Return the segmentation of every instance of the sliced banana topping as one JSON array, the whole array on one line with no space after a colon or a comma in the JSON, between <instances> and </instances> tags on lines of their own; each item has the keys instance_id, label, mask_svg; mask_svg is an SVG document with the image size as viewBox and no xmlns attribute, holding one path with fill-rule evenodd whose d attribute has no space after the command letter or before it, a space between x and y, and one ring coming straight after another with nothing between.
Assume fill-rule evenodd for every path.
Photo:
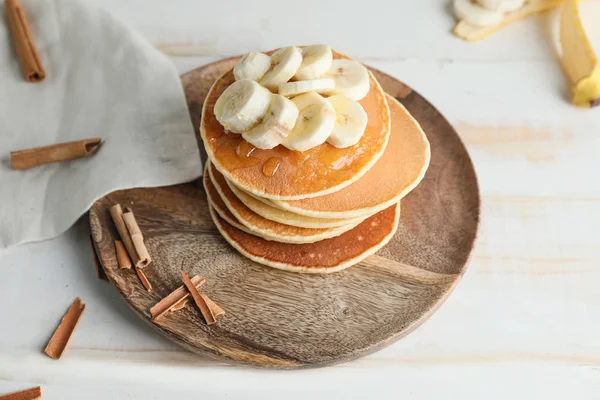
<instances>
[{"instance_id":1,"label":"sliced banana topping","mask_svg":"<svg viewBox=\"0 0 600 400\"><path fill-rule=\"evenodd\" d=\"M331 103L316 92L309 92L296 97L291 100L298 106L299 116L293 129L289 135L282 141L282 145L292 150L301 151L305 151L321 144L325 142L332 132L336 119L336 113Z\"/></svg>"},{"instance_id":2,"label":"sliced banana topping","mask_svg":"<svg viewBox=\"0 0 600 400\"><path fill-rule=\"evenodd\" d=\"M504 12L499 10L491 10L473 2L472 0L454 0L453 6L455 15L459 19L472 25L484 27L486 26L499 24L504 19Z\"/></svg>"},{"instance_id":3,"label":"sliced banana topping","mask_svg":"<svg viewBox=\"0 0 600 400\"><path fill-rule=\"evenodd\" d=\"M275 91L278 89L279 85L288 81L295 75L302 62L302 54L299 48L294 46L292 47L285 47L278 50L271 56L271 64L269 69L264 76L260 79L259 83L271 91Z\"/></svg>"},{"instance_id":4,"label":"sliced banana topping","mask_svg":"<svg viewBox=\"0 0 600 400\"><path fill-rule=\"evenodd\" d=\"M338 148L350 147L359 142L365 130L368 119L367 113L357 101L365 97L370 89L370 76L367 69L357 61L346 59L333 60L333 52L328 45L313 45L302 48L286 47L275 51L272 56L257 52L252 52L245 55L234 65L233 72L236 81L223 91L214 106L215 116L227 131L241 134L245 141L260 149L271 149L281 144L289 149L302 152L327 142Z\"/></svg>"},{"instance_id":5,"label":"sliced banana topping","mask_svg":"<svg viewBox=\"0 0 600 400\"><path fill-rule=\"evenodd\" d=\"M327 99L332 105L336 113L336 121L332 132L326 142L338 148L345 148L357 144L364 133L368 121L368 117L366 112L358 102L343 95L335 95Z\"/></svg>"},{"instance_id":6,"label":"sliced banana topping","mask_svg":"<svg viewBox=\"0 0 600 400\"><path fill-rule=\"evenodd\" d=\"M284 96L288 96L289 97L308 92L313 91L320 92L333 89L335 88L335 83L333 79L329 78L322 78L318 79L314 79L297 81L284 83L279 85L279 89L278 93Z\"/></svg>"},{"instance_id":7,"label":"sliced banana topping","mask_svg":"<svg viewBox=\"0 0 600 400\"><path fill-rule=\"evenodd\" d=\"M236 133L241 133L257 125L264 117L271 102L272 93L268 90L253 80L248 79L244 79L235 82L226 89L217 100L214 107L214 111L216 118L226 130Z\"/></svg>"},{"instance_id":8,"label":"sliced banana topping","mask_svg":"<svg viewBox=\"0 0 600 400\"><path fill-rule=\"evenodd\" d=\"M488 9L488 10L504 12L509 12L514 11L520 8L525 4L525 0L476 0L477 3L484 8Z\"/></svg>"},{"instance_id":9,"label":"sliced banana topping","mask_svg":"<svg viewBox=\"0 0 600 400\"><path fill-rule=\"evenodd\" d=\"M331 94L342 94L354 100L360 100L366 96L370 89L370 81L367 69L361 64L354 60L342 59L332 60L331 67L324 77L328 77L333 79L335 83L335 88L330 91Z\"/></svg>"},{"instance_id":10,"label":"sliced banana topping","mask_svg":"<svg viewBox=\"0 0 600 400\"><path fill-rule=\"evenodd\" d=\"M256 147L262 149L272 149L281 143L290 133L294 127L299 114L298 108L295 103L281 95L276 94L272 94L271 101L269 108L261 123L241 135L244 139Z\"/></svg>"},{"instance_id":11,"label":"sliced banana topping","mask_svg":"<svg viewBox=\"0 0 600 400\"><path fill-rule=\"evenodd\" d=\"M245 55L235 64L233 71L236 80L249 79L257 81L264 76L271 66L271 57L263 53L251 52Z\"/></svg>"},{"instance_id":12,"label":"sliced banana topping","mask_svg":"<svg viewBox=\"0 0 600 400\"><path fill-rule=\"evenodd\" d=\"M302 53L303 59L301 64L294 77L298 80L306 80L319 78L329 70L333 59L332 51L330 47L326 45L312 45L302 48Z\"/></svg>"}]
</instances>

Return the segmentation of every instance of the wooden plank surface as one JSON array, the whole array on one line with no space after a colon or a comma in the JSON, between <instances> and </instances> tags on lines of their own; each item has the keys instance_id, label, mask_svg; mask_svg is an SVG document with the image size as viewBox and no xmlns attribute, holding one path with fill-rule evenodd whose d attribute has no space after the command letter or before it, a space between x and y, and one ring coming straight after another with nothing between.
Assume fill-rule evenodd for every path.
<instances>
[{"instance_id":1,"label":"wooden plank surface","mask_svg":"<svg viewBox=\"0 0 600 400\"><path fill-rule=\"evenodd\" d=\"M280 373L231 368L207 360L198 361L152 332L124 305L113 288L96 278L83 222L53 241L23 246L0 253L0 302L20 305L5 312L0 330L0 393L43 384L46 399L106 398L117 399L167 399L204 390L211 398L273 398L280 391L295 391L289 398L326 397L432 398L451 397L471 399L540 398L550 399L591 398L598 394L600 359L600 297L598 293L600 248L600 185L591 179L600 168L600 112L573 108L565 100L565 83L546 40L544 18L525 21L472 46L456 40L448 32L453 23L444 1L377 1L372 4L389 11L372 16L364 23L379 34L387 33L386 41L371 42L350 24L315 24L315 30L299 29L300 19L264 0L252 10L240 0L219 4L181 0L166 2L155 0L109 0L101 3L154 43L186 49L186 42L205 44L203 56L171 58L182 72L230 54L246 51L248 46L271 48L286 44L332 41L335 46L410 84L442 111L457 128L473 157L482 192L483 212L480 239L465 277L446 303L427 323L398 343L364 359L326 370ZM57 363L40 353L65 308L79 295L89 306L64 359ZM222 12L200 25L202 15L214 10ZM358 7L343 11L356 17L366 12ZM325 17L303 13L314 23Z\"/></svg>"}]
</instances>

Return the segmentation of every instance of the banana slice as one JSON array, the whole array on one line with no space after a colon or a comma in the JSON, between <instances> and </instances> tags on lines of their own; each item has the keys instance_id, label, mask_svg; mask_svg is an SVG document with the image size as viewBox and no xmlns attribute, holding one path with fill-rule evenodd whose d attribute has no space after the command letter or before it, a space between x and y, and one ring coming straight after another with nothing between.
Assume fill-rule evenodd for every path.
<instances>
[{"instance_id":1,"label":"banana slice","mask_svg":"<svg viewBox=\"0 0 600 400\"><path fill-rule=\"evenodd\" d=\"M360 100L366 96L370 89L370 81L367 69L361 64L354 60L342 59L332 60L332 65L324 77L328 77L333 79L335 83L335 88L329 92L332 94L343 94L354 100Z\"/></svg>"},{"instance_id":2,"label":"banana slice","mask_svg":"<svg viewBox=\"0 0 600 400\"><path fill-rule=\"evenodd\" d=\"M224 91L217 100L214 107L214 112L217 120L222 124L225 129L235 133L241 133L257 125L265 115L269 106L271 101L272 93L268 90L253 80L248 79L244 79L235 82L226 89Z\"/></svg>"},{"instance_id":3,"label":"banana slice","mask_svg":"<svg viewBox=\"0 0 600 400\"><path fill-rule=\"evenodd\" d=\"M257 81L264 76L271 66L271 57L262 53L251 52L244 55L235 65L233 71L236 80L249 79Z\"/></svg>"},{"instance_id":4,"label":"banana slice","mask_svg":"<svg viewBox=\"0 0 600 400\"><path fill-rule=\"evenodd\" d=\"M244 139L256 147L262 149L272 149L281 143L290 133L294 127L299 113L298 109L295 103L281 95L276 94L272 94L270 106L265 116L260 124L242 134Z\"/></svg>"},{"instance_id":5,"label":"banana slice","mask_svg":"<svg viewBox=\"0 0 600 400\"><path fill-rule=\"evenodd\" d=\"M336 88L335 87L335 83L333 79L329 78L322 78L318 79L314 79L297 81L284 83L279 86L279 94L285 96L291 97L296 95L313 91L320 92Z\"/></svg>"},{"instance_id":6,"label":"banana slice","mask_svg":"<svg viewBox=\"0 0 600 400\"><path fill-rule=\"evenodd\" d=\"M504 13L501 11L495 11L487 9L479 5L474 3L470 0L454 0L453 6L456 17L460 20L475 26L484 27L499 24L504 19Z\"/></svg>"},{"instance_id":7,"label":"banana slice","mask_svg":"<svg viewBox=\"0 0 600 400\"><path fill-rule=\"evenodd\" d=\"M333 129L336 118L335 110L330 102L316 92L311 92L298 96L291 100L295 103L299 111L299 116L293 129L289 135L283 140L282 145L292 150L300 151L304 151L324 143L330 135Z\"/></svg>"},{"instance_id":8,"label":"banana slice","mask_svg":"<svg viewBox=\"0 0 600 400\"><path fill-rule=\"evenodd\" d=\"M520 8L525 4L525 0L477 0L477 3L484 8L493 11L509 12L514 11Z\"/></svg>"},{"instance_id":9,"label":"banana slice","mask_svg":"<svg viewBox=\"0 0 600 400\"><path fill-rule=\"evenodd\" d=\"M325 74L329 69L333 60L332 51L330 47L326 45L313 45L302 48L302 53L303 59L301 64L294 77L298 80L306 80L318 78Z\"/></svg>"},{"instance_id":10,"label":"banana slice","mask_svg":"<svg viewBox=\"0 0 600 400\"><path fill-rule=\"evenodd\" d=\"M264 76L258 82L273 92L278 89L279 85L288 81L295 75L302 62L302 53L298 47L285 47L276 51L271 57L271 64L269 69Z\"/></svg>"},{"instance_id":11,"label":"banana slice","mask_svg":"<svg viewBox=\"0 0 600 400\"><path fill-rule=\"evenodd\" d=\"M332 105L336 113L336 121L332 132L326 142L338 148L345 148L357 144L364 133L368 121L368 117L366 112L358 102L343 95L335 95L327 99Z\"/></svg>"}]
</instances>

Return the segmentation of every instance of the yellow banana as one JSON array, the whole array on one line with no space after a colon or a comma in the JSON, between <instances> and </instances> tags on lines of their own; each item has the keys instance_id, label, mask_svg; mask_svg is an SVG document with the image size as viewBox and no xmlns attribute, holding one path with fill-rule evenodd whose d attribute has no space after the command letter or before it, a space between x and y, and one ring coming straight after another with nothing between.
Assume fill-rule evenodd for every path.
<instances>
[{"instance_id":1,"label":"yellow banana","mask_svg":"<svg viewBox=\"0 0 600 400\"><path fill-rule=\"evenodd\" d=\"M561 61L563 69L570 82L573 94L572 103L577 106L584 107L592 107L600 104L600 67L596 56L585 32L582 23L579 12L578 0L567 0L562 8L560 18L560 42L562 50L562 57Z\"/></svg>"}]
</instances>

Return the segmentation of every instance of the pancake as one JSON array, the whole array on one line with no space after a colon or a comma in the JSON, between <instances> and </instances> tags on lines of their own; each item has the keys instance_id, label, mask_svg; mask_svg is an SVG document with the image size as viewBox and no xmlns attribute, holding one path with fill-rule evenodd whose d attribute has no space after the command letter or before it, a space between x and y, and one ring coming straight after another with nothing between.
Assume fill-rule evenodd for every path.
<instances>
[{"instance_id":1,"label":"pancake","mask_svg":"<svg viewBox=\"0 0 600 400\"><path fill-rule=\"evenodd\" d=\"M212 181L223 198L226 191L230 191L234 196L228 205L228 198L223 199L230 210L242 223L251 217L247 212L253 212L266 219L272 221L301 228L319 229L340 227L361 222L367 217L363 217L348 219L339 219L317 218L296 214L288 211L282 210L262 202L250 196L226 180L224 176L215 168L214 164L210 163L209 172ZM246 207L240 207L239 203ZM233 203L234 200L238 200L237 202ZM253 222L248 225L254 225Z\"/></svg>"},{"instance_id":2,"label":"pancake","mask_svg":"<svg viewBox=\"0 0 600 400\"><path fill-rule=\"evenodd\" d=\"M238 229L219 217L210 206L210 211L212 218L223 237L237 250L243 255L258 263L275 268L293 272L308 273L330 273L342 270L358 263L387 244L397 230L400 212L400 204L398 203L372 216L353 229L337 237L309 244L290 244L268 241Z\"/></svg>"},{"instance_id":3,"label":"pancake","mask_svg":"<svg viewBox=\"0 0 600 400\"><path fill-rule=\"evenodd\" d=\"M250 230L239 222L236 218L229 210L221 199L216 190L212 184L207 174L203 179L208 202L209 206L213 208L219 216L231 225L238 229L250 234L253 234ZM270 239L264 238L268 240Z\"/></svg>"},{"instance_id":4,"label":"pancake","mask_svg":"<svg viewBox=\"0 0 600 400\"><path fill-rule=\"evenodd\" d=\"M266 203L281 209L303 215L321 218L351 218L363 215L369 215L384 209L397 202L418 185L423 178L430 162L430 146L426 136L419 124L397 100L386 94L391 116L391 133L389 141L383 155L371 169L360 179L348 186L336 192L323 196L300 200L266 200Z\"/></svg>"},{"instance_id":5,"label":"pancake","mask_svg":"<svg viewBox=\"0 0 600 400\"><path fill-rule=\"evenodd\" d=\"M211 180L208 167L209 167L210 163L206 162L204 167L203 180L203 184L206 193L209 206L213 208L219 215L223 219L236 228L251 234L250 230L238 221L236 217L229 210L221 198Z\"/></svg>"},{"instance_id":6,"label":"pancake","mask_svg":"<svg viewBox=\"0 0 600 400\"><path fill-rule=\"evenodd\" d=\"M360 102L368 115L368 123L364 134L358 144L344 149L339 149L325 143L303 152L292 151L280 145L270 150L262 150L254 147L244 140L241 135L227 132L214 116L214 104L223 91L235 80L231 69L216 80L210 90L204 103L200 131L207 154L218 170L230 181L240 188L262 197L279 200L301 199L335 192L357 180L367 172L382 155L388 141L390 130L390 115L384 92L375 78L369 71L371 86L369 93ZM279 165L272 177L262 171L265 166ZM334 52L334 58L349 58L338 53Z\"/></svg>"},{"instance_id":7,"label":"pancake","mask_svg":"<svg viewBox=\"0 0 600 400\"><path fill-rule=\"evenodd\" d=\"M251 234L259 236L267 240L272 240L285 243L312 243L321 240L337 236L355 227L358 223L333 228L319 229L310 229L291 226L266 219L248 209L233 193L223 178L222 183L218 186L211 180L210 173L205 170L205 174L203 178L205 188L209 202L218 214L222 218L230 224L239 229Z\"/></svg>"}]
</instances>

